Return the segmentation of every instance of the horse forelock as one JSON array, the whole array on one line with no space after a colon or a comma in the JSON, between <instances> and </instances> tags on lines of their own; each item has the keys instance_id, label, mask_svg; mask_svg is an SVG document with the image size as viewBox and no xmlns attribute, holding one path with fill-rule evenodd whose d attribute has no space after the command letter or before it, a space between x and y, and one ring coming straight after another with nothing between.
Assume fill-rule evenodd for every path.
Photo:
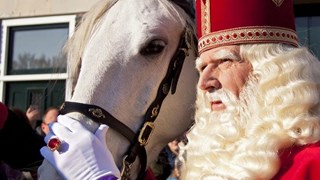
<instances>
[{"instance_id":1,"label":"horse forelock","mask_svg":"<svg viewBox=\"0 0 320 180\"><path fill-rule=\"evenodd\" d=\"M80 71L81 63L81 57L83 53L85 47L89 39L96 24L101 18L104 14L106 12L111 8L113 4L114 4L119 0L103 0L96 4L82 17L80 22L79 22L75 32L72 36L67 42L64 47L64 51L68 53L68 72L70 80L69 85L70 90L73 90L77 82Z\"/></svg>"}]
</instances>

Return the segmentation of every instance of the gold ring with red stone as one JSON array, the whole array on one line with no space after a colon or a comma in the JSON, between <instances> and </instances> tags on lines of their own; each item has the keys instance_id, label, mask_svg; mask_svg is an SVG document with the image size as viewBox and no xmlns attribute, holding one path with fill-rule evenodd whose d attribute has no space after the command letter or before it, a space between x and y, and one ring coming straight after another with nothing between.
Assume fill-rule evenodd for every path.
<instances>
[{"instance_id":1,"label":"gold ring with red stone","mask_svg":"<svg viewBox=\"0 0 320 180\"><path fill-rule=\"evenodd\" d=\"M62 142L58 139L60 138L54 137L52 138L48 141L47 146L51 151L59 150L61 143Z\"/></svg>"}]
</instances>

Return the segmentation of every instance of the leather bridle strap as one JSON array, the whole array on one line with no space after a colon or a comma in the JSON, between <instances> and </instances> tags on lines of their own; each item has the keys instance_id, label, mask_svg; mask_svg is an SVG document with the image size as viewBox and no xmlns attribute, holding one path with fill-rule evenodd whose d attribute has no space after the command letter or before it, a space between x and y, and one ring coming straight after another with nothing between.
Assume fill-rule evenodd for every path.
<instances>
[{"instance_id":1,"label":"leather bridle strap","mask_svg":"<svg viewBox=\"0 0 320 180\"><path fill-rule=\"evenodd\" d=\"M187 41L193 39L189 37L193 36L188 25L182 33L178 47L169 64L166 75L161 82L158 89L157 95L154 101L152 102L147 111L144 118L144 122L140 128L134 144L128 149L127 155L124 159L124 164L125 168L123 168L121 174L122 174L121 179L129 179L131 166L130 166L135 160L136 156L143 150L145 146L148 142L151 135L155 127L154 123L160 111L162 103L165 98L168 94L171 86L171 93L174 94L176 90L177 83L181 72L185 57L188 56L188 51L191 47L191 42ZM143 178L145 171L145 166L142 161L140 172L138 178L139 179ZM128 178L125 177L128 176Z\"/></svg>"},{"instance_id":2,"label":"leather bridle strap","mask_svg":"<svg viewBox=\"0 0 320 180\"><path fill-rule=\"evenodd\" d=\"M65 114L73 112L78 112L84 115L95 122L101 124L105 124L128 139L131 143L134 143L135 133L128 127L120 121L118 120L109 113L102 108L98 106L89 104L85 104L76 102L71 102L65 101L60 108L60 114L64 115Z\"/></svg>"}]
</instances>

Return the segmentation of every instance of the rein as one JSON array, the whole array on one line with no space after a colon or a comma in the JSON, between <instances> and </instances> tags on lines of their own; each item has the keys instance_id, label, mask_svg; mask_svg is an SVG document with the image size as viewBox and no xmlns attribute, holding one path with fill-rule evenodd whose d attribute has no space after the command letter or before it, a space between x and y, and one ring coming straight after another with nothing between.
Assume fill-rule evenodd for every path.
<instances>
[{"instance_id":1,"label":"rein","mask_svg":"<svg viewBox=\"0 0 320 180\"><path fill-rule=\"evenodd\" d=\"M156 97L147 110L144 117L144 120L137 133L133 132L130 128L114 117L101 107L94 105L75 102L69 102L67 101L62 104L60 108L60 113L62 115L73 112L77 112L82 114L99 124L105 124L125 137L130 143L130 145L125 155L124 154L121 174L121 180L130 180L130 173L132 165L138 155L140 162L140 171L137 179L143 179L145 173L147 160L147 156L145 148L155 127L154 123L160 111L163 101L171 89L171 94L175 94L178 81L183 65L185 57L189 55L187 50L191 49L191 45L195 38L188 24L187 26L182 34L180 39L178 48L170 61L167 72L159 86Z\"/></svg>"}]
</instances>

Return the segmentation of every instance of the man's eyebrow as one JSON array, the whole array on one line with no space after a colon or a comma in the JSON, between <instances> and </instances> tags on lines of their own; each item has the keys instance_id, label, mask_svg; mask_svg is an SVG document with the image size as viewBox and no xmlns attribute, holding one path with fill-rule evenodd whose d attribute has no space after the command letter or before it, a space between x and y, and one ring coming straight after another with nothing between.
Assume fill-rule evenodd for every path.
<instances>
[{"instance_id":1,"label":"man's eyebrow","mask_svg":"<svg viewBox=\"0 0 320 180\"><path fill-rule=\"evenodd\" d=\"M217 51L211 55L210 54L210 58L215 60L230 59L237 61L240 61L241 59L237 53L233 51L226 49L222 49ZM202 68L203 62L199 56L196 60L196 69L200 70L201 66Z\"/></svg>"},{"instance_id":2,"label":"man's eyebrow","mask_svg":"<svg viewBox=\"0 0 320 180\"><path fill-rule=\"evenodd\" d=\"M214 59L230 59L234 60L239 61L240 59L239 55L233 51L231 51L227 49L222 49L220 50L219 50L212 55L211 58Z\"/></svg>"}]
</instances>

